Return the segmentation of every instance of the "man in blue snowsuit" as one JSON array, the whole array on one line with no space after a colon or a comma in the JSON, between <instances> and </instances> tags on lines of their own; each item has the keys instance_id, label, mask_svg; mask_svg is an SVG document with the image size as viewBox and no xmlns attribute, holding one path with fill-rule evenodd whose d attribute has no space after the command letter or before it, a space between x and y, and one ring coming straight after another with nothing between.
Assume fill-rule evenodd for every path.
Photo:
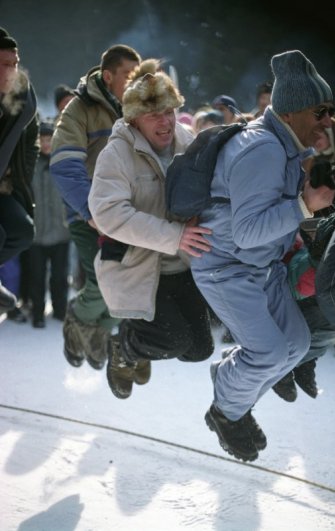
<instances>
[{"instance_id":1,"label":"man in blue snowsuit","mask_svg":"<svg viewBox=\"0 0 335 531\"><path fill-rule=\"evenodd\" d=\"M325 186L315 189L306 181L302 163L312 152L318 133L331 125L330 117L334 113L332 92L328 84L317 72L313 64L299 51L295 49L272 57L271 65L275 78L272 96L272 106L268 106L263 116L248 125L246 129L234 136L219 152L210 195L229 198L229 203L217 203L204 211L199 223L213 231L208 237L213 249L201 257L192 259L192 270L196 283L215 313L231 331L237 346L225 353L221 361L212 364L211 373L214 385L214 400L205 417L208 427L217 433L221 446L236 458L252 461L258 457L258 451L266 447L266 437L251 413L251 409L261 396L294 367L310 348L310 334L306 322L291 294L288 285L286 267L282 262L283 257L293 244L300 222L332 203L334 192Z\"/></svg>"}]
</instances>

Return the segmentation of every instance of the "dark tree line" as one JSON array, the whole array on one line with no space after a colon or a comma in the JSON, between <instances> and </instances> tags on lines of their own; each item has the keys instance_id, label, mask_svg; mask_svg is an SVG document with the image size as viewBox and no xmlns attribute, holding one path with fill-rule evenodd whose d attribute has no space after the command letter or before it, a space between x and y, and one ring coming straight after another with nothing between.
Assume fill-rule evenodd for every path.
<instances>
[{"instance_id":1,"label":"dark tree line","mask_svg":"<svg viewBox=\"0 0 335 531\"><path fill-rule=\"evenodd\" d=\"M260 82L271 78L270 59L273 54L289 49L301 49L316 65L321 74L335 87L335 66L334 41L331 14L324 2L318 10L314 4L311 9L304 3L285 0L281 2L236 0L163 0L159 2L151 0L59 0L54 3L30 0L0 0L1 25L7 28L15 37L19 43L22 64L29 72L39 97L52 102L53 88L62 81L74 87L82 75L92 66L98 63L102 52L110 45L121 42L135 47L144 58L152 56L165 58L167 67L174 65L178 74L180 89L186 98L186 108L194 109L221 93L231 94L244 112L254 107L256 86Z\"/></svg>"}]
</instances>

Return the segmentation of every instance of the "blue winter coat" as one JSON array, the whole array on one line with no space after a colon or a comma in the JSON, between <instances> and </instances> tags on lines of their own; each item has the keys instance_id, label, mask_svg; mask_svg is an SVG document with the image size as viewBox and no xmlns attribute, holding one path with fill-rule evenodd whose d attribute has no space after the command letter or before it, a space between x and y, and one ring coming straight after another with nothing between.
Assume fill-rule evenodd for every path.
<instances>
[{"instance_id":1,"label":"blue winter coat","mask_svg":"<svg viewBox=\"0 0 335 531\"><path fill-rule=\"evenodd\" d=\"M264 115L256 121L249 124L247 128L233 137L221 150L218 157L211 189L211 196L221 196L230 198L230 204L217 203L205 210L200 219L200 225L211 228L213 232L209 239L212 245L212 251L192 260L192 269L210 269L240 262L261 267L265 267L283 257L293 244L299 224L304 218L298 203L298 196L304 177L304 172L301 167L302 160L311 153L311 149L299 151L298 144L285 126L268 106Z\"/></svg>"}]
</instances>

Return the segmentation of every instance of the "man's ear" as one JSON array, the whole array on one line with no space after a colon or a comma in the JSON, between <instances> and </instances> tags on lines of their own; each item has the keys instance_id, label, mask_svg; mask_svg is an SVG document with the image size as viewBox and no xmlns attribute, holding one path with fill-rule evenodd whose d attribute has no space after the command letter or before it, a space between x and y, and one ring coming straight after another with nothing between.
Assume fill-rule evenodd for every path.
<instances>
[{"instance_id":1,"label":"man's ear","mask_svg":"<svg viewBox=\"0 0 335 531\"><path fill-rule=\"evenodd\" d=\"M107 86L110 86L113 80L113 75L110 71L105 69L105 70L102 71L102 77L104 81Z\"/></svg>"},{"instance_id":2,"label":"man's ear","mask_svg":"<svg viewBox=\"0 0 335 531\"><path fill-rule=\"evenodd\" d=\"M290 125L291 121L291 119L292 113L287 113L283 114L280 114L281 119L286 123Z\"/></svg>"}]
</instances>

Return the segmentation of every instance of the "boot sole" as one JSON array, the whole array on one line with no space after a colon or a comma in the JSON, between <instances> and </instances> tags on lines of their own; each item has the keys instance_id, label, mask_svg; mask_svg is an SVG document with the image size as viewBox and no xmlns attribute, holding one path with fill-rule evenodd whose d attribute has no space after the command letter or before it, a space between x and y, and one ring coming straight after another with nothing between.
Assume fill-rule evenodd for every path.
<instances>
[{"instance_id":1,"label":"boot sole","mask_svg":"<svg viewBox=\"0 0 335 531\"><path fill-rule=\"evenodd\" d=\"M114 386L108 377L108 365L107 368L107 381L110 389L114 395L115 396L119 399L126 399L130 397L132 393L132 389L131 387L130 391L123 392L119 390L120 389L115 386Z\"/></svg>"},{"instance_id":2,"label":"boot sole","mask_svg":"<svg viewBox=\"0 0 335 531\"><path fill-rule=\"evenodd\" d=\"M109 386L111 390L114 395L115 396L119 399L126 399L130 397L131 396L131 392L126 394L122 394L121 392L114 388L109 384Z\"/></svg>"},{"instance_id":3,"label":"boot sole","mask_svg":"<svg viewBox=\"0 0 335 531\"><path fill-rule=\"evenodd\" d=\"M283 400L290 403L294 402L297 398L297 394L289 396L287 395L285 395L280 392L279 392L273 388L272 388L275 393L278 396Z\"/></svg>"},{"instance_id":4,"label":"boot sole","mask_svg":"<svg viewBox=\"0 0 335 531\"><path fill-rule=\"evenodd\" d=\"M87 354L86 359L88 363L93 369L98 370L102 370L104 367L106 362L105 361L101 361L101 362L94 360L90 355L89 357Z\"/></svg>"},{"instance_id":5,"label":"boot sole","mask_svg":"<svg viewBox=\"0 0 335 531\"><path fill-rule=\"evenodd\" d=\"M147 384L150 380L150 378L143 380L142 378L141 380L137 379L134 378L134 383L136 383L138 385L143 385Z\"/></svg>"},{"instance_id":6,"label":"boot sole","mask_svg":"<svg viewBox=\"0 0 335 531\"><path fill-rule=\"evenodd\" d=\"M265 449L267 446L267 440L266 440L263 442L256 442L253 438L254 445L256 446L257 450L261 451Z\"/></svg>"},{"instance_id":7,"label":"boot sole","mask_svg":"<svg viewBox=\"0 0 335 531\"><path fill-rule=\"evenodd\" d=\"M314 399L317 398L318 394L318 390L308 388L305 384L298 381L296 377L295 380L296 383L300 388L303 391L310 397Z\"/></svg>"},{"instance_id":8,"label":"boot sole","mask_svg":"<svg viewBox=\"0 0 335 531\"><path fill-rule=\"evenodd\" d=\"M136 373L136 369L135 371L134 376L134 383L136 383L138 385L144 385L146 384L150 381L151 375L150 373L147 377L142 377L140 373Z\"/></svg>"},{"instance_id":9,"label":"boot sole","mask_svg":"<svg viewBox=\"0 0 335 531\"><path fill-rule=\"evenodd\" d=\"M215 432L219 440L219 443L222 448L231 455L238 459L239 459L245 462L248 461L252 461L256 460L258 456L258 452L256 451L252 454L243 454L237 451L232 449L228 442L225 440L223 436L218 434L219 430L215 420L209 411L205 414L205 420L208 427L211 431Z\"/></svg>"},{"instance_id":10,"label":"boot sole","mask_svg":"<svg viewBox=\"0 0 335 531\"><path fill-rule=\"evenodd\" d=\"M69 363L71 365L74 367L78 368L84 364L85 358L73 356L64 346L63 352L66 359Z\"/></svg>"}]
</instances>

